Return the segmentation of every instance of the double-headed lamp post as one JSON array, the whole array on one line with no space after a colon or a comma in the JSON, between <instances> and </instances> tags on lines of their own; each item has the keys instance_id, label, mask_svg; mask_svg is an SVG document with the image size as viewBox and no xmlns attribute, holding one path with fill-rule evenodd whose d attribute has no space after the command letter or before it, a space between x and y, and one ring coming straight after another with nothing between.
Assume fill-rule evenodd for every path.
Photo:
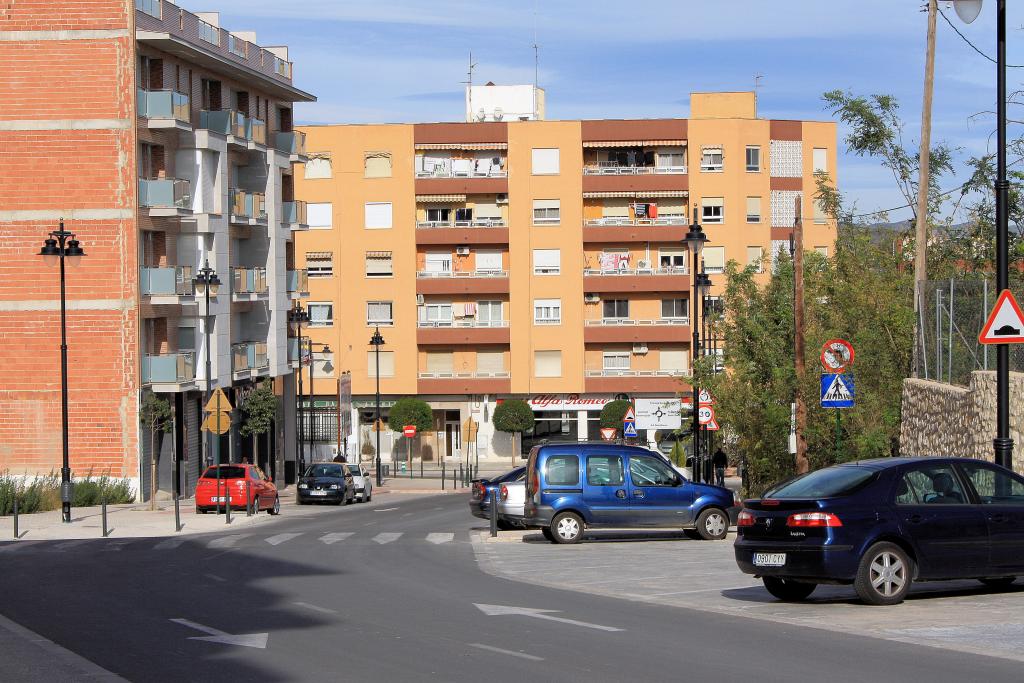
<instances>
[{"instance_id":1,"label":"double-headed lamp post","mask_svg":"<svg viewBox=\"0 0 1024 683\"><path fill-rule=\"evenodd\" d=\"M315 390L314 375L315 360L314 357L314 346L320 347L319 352L323 358L332 352L329 345L325 343L314 342L310 339L309 343L310 359L309 371L310 379L310 415L315 417L315 413L311 410L314 406L316 394ZM313 450L313 440L311 435L310 440L310 445L311 457ZM315 425L311 430L315 435L316 431ZM309 424L314 424L311 420Z\"/></svg>"},{"instance_id":2,"label":"double-headed lamp post","mask_svg":"<svg viewBox=\"0 0 1024 683\"><path fill-rule=\"evenodd\" d=\"M375 327L375 331L369 343L374 347L376 368L375 375L376 382L375 415L374 429L376 436L376 486L382 486L382 480L380 442L381 403L380 396L380 361L379 357L380 351L380 347L386 343L379 331L379 327Z\"/></svg>"},{"instance_id":3,"label":"double-headed lamp post","mask_svg":"<svg viewBox=\"0 0 1024 683\"><path fill-rule=\"evenodd\" d=\"M221 282L215 271L210 267L207 259L192 280L196 293L202 295L205 301L204 316L205 358L205 403L209 402L212 390L211 336L210 313L210 299L217 296ZM214 434L213 430L208 430L206 444L206 463L209 467L213 463L213 454Z\"/></svg>"},{"instance_id":4,"label":"double-headed lamp post","mask_svg":"<svg viewBox=\"0 0 1024 683\"><path fill-rule=\"evenodd\" d=\"M304 469L304 457L303 410L302 406L303 396L302 368L303 362L303 346L302 325L308 325L310 318L307 312L298 301L294 308L290 310L288 316L289 322L296 326L296 331L298 362L297 366L298 382L298 389L296 403L296 444L297 448L296 457L296 481L301 477Z\"/></svg>"},{"instance_id":5,"label":"double-headed lamp post","mask_svg":"<svg viewBox=\"0 0 1024 683\"><path fill-rule=\"evenodd\" d=\"M65 261L75 267L85 253L73 232L65 231L62 219L57 231L50 232L40 252L46 265L59 265L60 270L61 354L62 414L62 456L61 481L62 519L64 523L71 523L72 484L69 457L68 391L67 341L66 336L66 292Z\"/></svg>"},{"instance_id":6,"label":"double-headed lamp post","mask_svg":"<svg viewBox=\"0 0 1024 683\"><path fill-rule=\"evenodd\" d=\"M692 307L693 313L691 321L692 337L692 373L694 380L692 384L692 443L693 479L698 482L701 480L698 461L699 447L699 389L695 374L700 351L699 318L699 308L703 294L698 287L704 283L699 277L700 254L708 239L697 219L697 204L693 205L693 221L683 240L692 256L692 266L691 275L693 279L692 296ZM703 280L708 280L705 274Z\"/></svg>"}]
</instances>

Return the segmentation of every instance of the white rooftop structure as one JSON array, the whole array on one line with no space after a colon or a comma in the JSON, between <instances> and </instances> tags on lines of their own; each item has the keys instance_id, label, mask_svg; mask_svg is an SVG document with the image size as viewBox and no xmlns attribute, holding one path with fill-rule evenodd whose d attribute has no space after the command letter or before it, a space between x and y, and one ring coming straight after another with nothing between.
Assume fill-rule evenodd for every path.
<instances>
[{"instance_id":1,"label":"white rooftop structure","mask_svg":"<svg viewBox=\"0 0 1024 683\"><path fill-rule=\"evenodd\" d=\"M486 85L466 86L466 122L485 121L543 120L545 116L545 90L533 85L519 85L499 86L489 81Z\"/></svg>"}]
</instances>

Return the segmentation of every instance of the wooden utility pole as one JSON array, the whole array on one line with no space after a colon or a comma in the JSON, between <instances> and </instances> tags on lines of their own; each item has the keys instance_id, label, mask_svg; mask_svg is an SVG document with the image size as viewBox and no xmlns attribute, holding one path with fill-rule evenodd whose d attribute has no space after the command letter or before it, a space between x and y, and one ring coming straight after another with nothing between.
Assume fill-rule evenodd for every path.
<instances>
[{"instance_id":1,"label":"wooden utility pole","mask_svg":"<svg viewBox=\"0 0 1024 683\"><path fill-rule=\"evenodd\" d=\"M937 0L928 0L928 16L927 39L919 157L919 181L916 216L913 307L914 313L914 342L912 359L913 373L917 374L920 357L919 325L921 316L920 305L920 295L923 283L927 277L927 228L930 163L930 144L933 91L936 30Z\"/></svg>"},{"instance_id":2,"label":"wooden utility pole","mask_svg":"<svg viewBox=\"0 0 1024 683\"><path fill-rule=\"evenodd\" d=\"M796 473L800 475L809 471L809 463L806 453L806 442L807 408L801 393L801 385L805 376L804 302L803 257L802 203L799 195L796 199L796 207L794 227L794 250L793 257L794 279L794 363L796 387L795 395L796 411L796 442L795 465Z\"/></svg>"}]
</instances>

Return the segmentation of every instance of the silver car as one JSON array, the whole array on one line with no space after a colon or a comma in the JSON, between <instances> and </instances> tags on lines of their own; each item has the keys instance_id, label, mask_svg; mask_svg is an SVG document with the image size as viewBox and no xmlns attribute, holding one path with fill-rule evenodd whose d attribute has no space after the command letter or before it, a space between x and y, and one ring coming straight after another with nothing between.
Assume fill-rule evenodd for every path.
<instances>
[{"instance_id":1,"label":"silver car","mask_svg":"<svg viewBox=\"0 0 1024 683\"><path fill-rule=\"evenodd\" d=\"M365 465L354 463L347 463L353 476L353 481L355 489L356 500L361 503L369 502L372 497L373 481L369 470Z\"/></svg>"},{"instance_id":2,"label":"silver car","mask_svg":"<svg viewBox=\"0 0 1024 683\"><path fill-rule=\"evenodd\" d=\"M501 484L498 497L497 510L499 525L506 528L517 527L524 527L524 511L526 492L526 483L524 478L520 480Z\"/></svg>"}]
</instances>

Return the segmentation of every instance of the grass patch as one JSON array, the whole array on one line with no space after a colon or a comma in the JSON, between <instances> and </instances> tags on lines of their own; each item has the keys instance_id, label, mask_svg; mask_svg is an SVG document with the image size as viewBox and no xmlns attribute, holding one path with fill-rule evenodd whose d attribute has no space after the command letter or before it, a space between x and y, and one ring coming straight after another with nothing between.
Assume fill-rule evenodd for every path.
<instances>
[{"instance_id":1,"label":"grass patch","mask_svg":"<svg viewBox=\"0 0 1024 683\"><path fill-rule=\"evenodd\" d=\"M61 508L60 487L60 478L55 472L30 479L12 476L6 471L0 474L0 517L13 514L14 501L17 497L19 513L31 513L57 509ZM104 500L109 504L133 503L135 499L128 480L124 478L112 478L107 475L94 477L91 472L88 476L74 482L72 507L87 507L101 504Z\"/></svg>"}]
</instances>

